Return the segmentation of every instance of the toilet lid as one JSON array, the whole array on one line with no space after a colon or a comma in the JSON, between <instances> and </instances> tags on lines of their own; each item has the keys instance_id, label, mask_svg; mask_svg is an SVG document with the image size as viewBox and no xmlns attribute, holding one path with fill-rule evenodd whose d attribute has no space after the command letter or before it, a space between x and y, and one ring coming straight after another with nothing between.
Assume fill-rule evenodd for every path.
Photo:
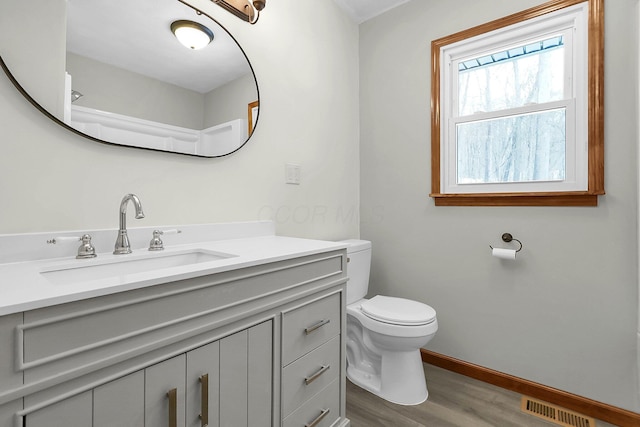
<instances>
[{"instance_id":1,"label":"toilet lid","mask_svg":"<svg viewBox=\"0 0 640 427\"><path fill-rule=\"evenodd\" d=\"M415 301L401 298L382 296L378 295L368 300L362 302L361 309L364 314L372 319L387 323L410 326L424 325L433 322L436 317L436 311L431 307L425 304Z\"/></svg>"}]
</instances>

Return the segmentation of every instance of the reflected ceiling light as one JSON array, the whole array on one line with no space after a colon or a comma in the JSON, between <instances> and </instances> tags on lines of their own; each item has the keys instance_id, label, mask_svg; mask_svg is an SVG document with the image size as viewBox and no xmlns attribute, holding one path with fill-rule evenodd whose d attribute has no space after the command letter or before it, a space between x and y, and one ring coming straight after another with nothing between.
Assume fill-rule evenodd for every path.
<instances>
[{"instance_id":1,"label":"reflected ceiling light","mask_svg":"<svg viewBox=\"0 0 640 427\"><path fill-rule=\"evenodd\" d=\"M213 32L205 26L196 22L185 20L179 20L171 23L171 30L181 44L190 49L196 50L204 48L213 40L214 36Z\"/></svg>"},{"instance_id":2,"label":"reflected ceiling light","mask_svg":"<svg viewBox=\"0 0 640 427\"><path fill-rule=\"evenodd\" d=\"M226 10L238 17L254 25L258 20L260 11L263 10L266 5L266 0L210 0L214 3L222 7Z\"/></svg>"},{"instance_id":3,"label":"reflected ceiling light","mask_svg":"<svg viewBox=\"0 0 640 427\"><path fill-rule=\"evenodd\" d=\"M83 96L83 94L75 90L72 90L71 93L71 101L72 103L76 101L81 97Z\"/></svg>"}]
</instances>

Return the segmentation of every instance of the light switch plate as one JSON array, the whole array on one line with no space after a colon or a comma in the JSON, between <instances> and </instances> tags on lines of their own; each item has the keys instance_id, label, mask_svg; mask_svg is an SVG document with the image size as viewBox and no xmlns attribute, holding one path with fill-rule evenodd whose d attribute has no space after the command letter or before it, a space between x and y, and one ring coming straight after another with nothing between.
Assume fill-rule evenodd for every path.
<instances>
[{"instance_id":1,"label":"light switch plate","mask_svg":"<svg viewBox=\"0 0 640 427\"><path fill-rule=\"evenodd\" d=\"M301 180L301 169L299 164L285 163L285 183L290 184L299 185Z\"/></svg>"}]
</instances>

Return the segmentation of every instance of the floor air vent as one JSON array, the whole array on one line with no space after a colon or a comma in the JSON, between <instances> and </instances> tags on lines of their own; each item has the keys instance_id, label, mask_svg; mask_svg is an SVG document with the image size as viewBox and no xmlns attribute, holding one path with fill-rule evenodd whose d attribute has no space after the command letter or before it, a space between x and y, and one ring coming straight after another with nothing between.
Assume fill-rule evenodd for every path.
<instances>
[{"instance_id":1,"label":"floor air vent","mask_svg":"<svg viewBox=\"0 0 640 427\"><path fill-rule=\"evenodd\" d=\"M554 423L564 427L596 427L595 420L572 411L567 410L561 407L528 397L524 396L522 398L521 407L522 411L535 416Z\"/></svg>"}]
</instances>

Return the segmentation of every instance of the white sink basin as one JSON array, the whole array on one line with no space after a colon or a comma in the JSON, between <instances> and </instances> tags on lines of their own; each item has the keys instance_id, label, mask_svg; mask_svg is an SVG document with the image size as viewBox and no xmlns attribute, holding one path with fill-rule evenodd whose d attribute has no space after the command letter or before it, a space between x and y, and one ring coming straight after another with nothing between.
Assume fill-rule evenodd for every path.
<instances>
[{"instance_id":1,"label":"white sink basin","mask_svg":"<svg viewBox=\"0 0 640 427\"><path fill-rule=\"evenodd\" d=\"M40 273L45 279L54 284L69 284L111 278L116 278L131 274L153 272L168 268L195 265L230 258L237 255L197 249L187 251L173 252L146 253L139 255L134 254L122 255L116 255L105 260L98 258L87 260L78 260L74 262L67 262L63 265L58 264L44 268Z\"/></svg>"}]
</instances>

